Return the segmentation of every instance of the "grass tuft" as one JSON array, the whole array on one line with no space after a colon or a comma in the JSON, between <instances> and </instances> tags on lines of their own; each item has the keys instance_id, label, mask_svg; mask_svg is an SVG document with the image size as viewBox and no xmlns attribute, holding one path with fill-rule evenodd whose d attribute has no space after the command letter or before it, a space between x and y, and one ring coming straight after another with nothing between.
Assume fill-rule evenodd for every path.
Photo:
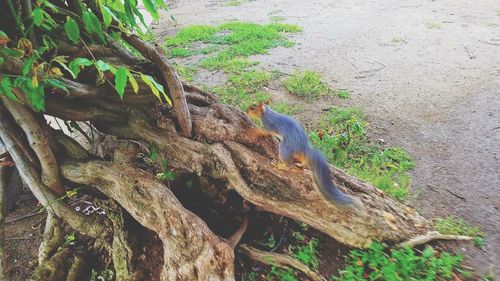
<instances>
[{"instance_id":1,"label":"grass tuft","mask_svg":"<svg viewBox=\"0 0 500 281\"><path fill-rule=\"evenodd\" d=\"M456 280L459 274L465 278L471 276L471 273L462 269L461 264L463 257L459 255L454 255L447 252L439 252L428 246L421 252L408 247L400 249L396 249L388 250L385 244L373 243L367 250L352 250L346 260L346 265L344 269L338 271L338 276L332 276L331 280L342 281L367 280L383 280L388 281L411 280Z\"/></svg>"},{"instance_id":2,"label":"grass tuft","mask_svg":"<svg viewBox=\"0 0 500 281\"><path fill-rule=\"evenodd\" d=\"M340 90L336 92L337 97L338 97L342 99L348 99L350 96L349 92L346 90Z\"/></svg>"},{"instance_id":3,"label":"grass tuft","mask_svg":"<svg viewBox=\"0 0 500 281\"><path fill-rule=\"evenodd\" d=\"M219 97L222 102L228 104L238 107L243 110L252 104L272 98L269 94L262 91L262 89L267 82L271 79L272 75L268 72L251 70L249 71L233 74L228 77L228 81L225 85L214 87L213 90Z\"/></svg>"},{"instance_id":4,"label":"grass tuft","mask_svg":"<svg viewBox=\"0 0 500 281\"><path fill-rule=\"evenodd\" d=\"M458 235L462 235L474 237L484 237L484 232L481 231L479 227L472 226L467 223L463 219L452 216L447 216L449 217L437 219L435 223L436 228L440 233L445 234Z\"/></svg>"},{"instance_id":5,"label":"grass tuft","mask_svg":"<svg viewBox=\"0 0 500 281\"><path fill-rule=\"evenodd\" d=\"M197 69L194 67L189 66L185 66L178 64L174 64L174 67L177 73L186 81L190 82L194 81L194 78L197 73Z\"/></svg>"},{"instance_id":6,"label":"grass tuft","mask_svg":"<svg viewBox=\"0 0 500 281\"><path fill-rule=\"evenodd\" d=\"M244 109L250 104L270 98L269 94L263 92L263 87L271 78L271 73L262 71L248 70L259 63L248 60L249 55L266 54L269 49L281 46L287 47L292 46L293 42L286 38L286 34L298 32L301 30L299 26L282 23L259 24L244 22L232 21L214 27L205 25L189 26L180 30L175 37L166 38L164 47L171 57L179 57L183 58L195 55L206 55L200 59L199 65L208 70L223 70L228 76L228 82L224 85L213 88L214 92L220 97L222 102ZM189 76L188 71L181 68L180 72L184 71L183 77ZM297 110L295 106L289 110Z\"/></svg>"},{"instance_id":7,"label":"grass tuft","mask_svg":"<svg viewBox=\"0 0 500 281\"><path fill-rule=\"evenodd\" d=\"M321 76L313 71L307 71L301 72L295 71L293 75L288 78L284 81L284 85L291 94L293 94L310 99L314 99L326 93L329 89L325 83L321 81Z\"/></svg>"},{"instance_id":8,"label":"grass tuft","mask_svg":"<svg viewBox=\"0 0 500 281\"><path fill-rule=\"evenodd\" d=\"M185 46L193 42L198 41L206 42L213 37L217 30L215 27L206 25L194 25L183 28L177 33L175 37L165 39L165 44L167 47L174 46Z\"/></svg>"},{"instance_id":9,"label":"grass tuft","mask_svg":"<svg viewBox=\"0 0 500 281\"><path fill-rule=\"evenodd\" d=\"M428 29L440 29L442 28L441 24L433 22L428 22L425 24Z\"/></svg>"},{"instance_id":10,"label":"grass tuft","mask_svg":"<svg viewBox=\"0 0 500 281\"><path fill-rule=\"evenodd\" d=\"M292 115L303 111L304 109L305 108L301 105L296 103L295 104L291 104L284 102L279 102L277 103L271 103L270 106L272 109L282 114L288 115Z\"/></svg>"},{"instance_id":11,"label":"grass tuft","mask_svg":"<svg viewBox=\"0 0 500 281\"><path fill-rule=\"evenodd\" d=\"M371 183L391 196L398 199L402 199L406 197L410 179L408 171L414 167L414 163L408 153L402 149L397 147L383 148L377 145L369 143L366 137L366 129L367 123L359 109L347 108L349 109L332 108L327 114L323 116L319 123L318 128L322 134L310 133L309 137L312 145L324 152L329 162L353 175Z\"/></svg>"}]
</instances>

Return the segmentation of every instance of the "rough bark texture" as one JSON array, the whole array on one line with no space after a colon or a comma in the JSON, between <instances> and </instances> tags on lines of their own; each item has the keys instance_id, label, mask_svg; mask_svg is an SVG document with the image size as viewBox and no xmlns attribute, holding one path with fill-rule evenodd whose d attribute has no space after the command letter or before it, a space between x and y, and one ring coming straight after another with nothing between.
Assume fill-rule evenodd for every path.
<instances>
[{"instance_id":1,"label":"rough bark texture","mask_svg":"<svg viewBox=\"0 0 500 281\"><path fill-rule=\"evenodd\" d=\"M150 174L130 166L131 162L123 159L130 157L131 153L118 150L113 162L98 161L80 162L67 162L62 165L62 173L64 177L71 181L83 184L94 185L107 196L114 199L122 206L141 224L157 233L163 243L164 253L164 264L162 274L163 280L234 280L234 274L233 266L234 256L232 248L221 240L209 230L207 225L195 215L183 208L172 192Z\"/></svg>"},{"instance_id":2,"label":"rough bark texture","mask_svg":"<svg viewBox=\"0 0 500 281\"><path fill-rule=\"evenodd\" d=\"M326 201L314 187L308 173L292 173L275 169L270 160L277 158L277 143L271 139L252 140L248 134L255 126L240 110L220 104L216 97L191 85L182 85L168 63L156 52L143 46L132 37L125 37L148 58L157 61L161 74L156 76L165 79L174 105L173 112L159 107L145 85L140 85L140 94L134 95L129 87L122 101L106 83L100 87L83 84L85 80L71 81L61 78L70 92L48 91L46 97L46 114L69 121L90 121L101 133L115 136L123 141L144 142L143 146L153 144L173 169L195 174L210 182L223 193L233 190L246 200L262 210L286 216L305 223L350 246L364 247L374 240L397 243L428 232L432 226L423 217L372 186L331 167L331 175L335 184L343 191L359 198L367 209L356 213L338 208ZM41 115L23 108L36 117L30 119L16 118L15 107L24 106L19 104L5 108L0 102L0 144L4 143L23 179L40 202L72 228L97 240L105 240L119 280L141 280L141 274L133 265L137 258L132 247L134 236L128 234L124 216L130 217L161 240L163 260L156 280L234 280L234 248L242 234L241 232L227 242L213 233L204 221L182 206L173 193L150 173L138 168L132 160L137 153L131 145L118 145L112 160L106 160L91 154L70 138L48 127ZM55 165L61 165L59 169L52 170L66 181L96 188L117 205L108 216L81 216L50 190L51 181L43 181L45 171ZM36 271L37 280L59 280L59 273L53 271L59 265L65 268L65 272L75 280L83 262L62 249L54 253L53 249L43 255L44 263ZM90 47L86 52L69 48L64 53L70 57L101 54L129 64L132 59L115 49L102 49ZM18 75L23 64L16 60L3 62L0 71ZM40 131L41 127L45 140L40 147L29 147L30 132ZM129 65L130 69L145 71L152 68L145 65ZM55 154L40 154L44 151ZM47 233L54 233L48 227ZM108 61L107 57L98 58Z\"/></svg>"}]
</instances>

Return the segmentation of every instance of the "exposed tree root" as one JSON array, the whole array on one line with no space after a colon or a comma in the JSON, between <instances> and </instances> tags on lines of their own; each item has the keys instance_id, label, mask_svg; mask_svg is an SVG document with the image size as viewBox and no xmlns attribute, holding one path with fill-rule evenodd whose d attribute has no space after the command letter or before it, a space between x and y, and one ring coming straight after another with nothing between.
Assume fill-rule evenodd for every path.
<instances>
[{"instance_id":1,"label":"exposed tree root","mask_svg":"<svg viewBox=\"0 0 500 281\"><path fill-rule=\"evenodd\" d=\"M239 248L241 251L252 259L260 262L265 264L282 267L290 267L299 270L307 276L312 280L317 281L326 281L326 279L321 276L317 273L304 264L290 256L284 254L280 254L269 252L262 251L244 244L239 246Z\"/></svg>"},{"instance_id":2,"label":"exposed tree root","mask_svg":"<svg viewBox=\"0 0 500 281\"><path fill-rule=\"evenodd\" d=\"M164 251L164 264L162 274L163 280L183 279L188 280L233 280L234 276L233 262L234 254L231 247L212 233L204 222L181 205L170 190L148 173L131 167L130 159L134 154L130 148L122 146L116 151L114 162L97 161L81 162L67 161L62 166L62 173L64 177L74 182L83 184L94 185L107 196L114 199L130 213L140 224L157 233L163 243Z\"/></svg>"},{"instance_id":3,"label":"exposed tree root","mask_svg":"<svg viewBox=\"0 0 500 281\"><path fill-rule=\"evenodd\" d=\"M34 117L28 108L2 95L1 99L6 107L12 115L16 122L22 129L25 133L30 146L35 153L41 165L41 177L44 184L49 187L51 191L60 196L65 195L65 190L62 184L59 172L59 167L51 149L49 149L48 141Z\"/></svg>"},{"instance_id":4,"label":"exposed tree root","mask_svg":"<svg viewBox=\"0 0 500 281\"><path fill-rule=\"evenodd\" d=\"M58 251L52 256L37 267L31 278L28 280L37 281L48 281L65 280L65 278L71 265L72 257L71 250L68 248L63 248Z\"/></svg>"},{"instance_id":5,"label":"exposed tree root","mask_svg":"<svg viewBox=\"0 0 500 281\"><path fill-rule=\"evenodd\" d=\"M190 137L192 133L192 123L186 100L182 83L172 66L161 53L156 50L151 46L135 35L128 35L123 32L123 38L131 45L138 50L148 59L156 64L167 84L172 101L174 114L177 120L183 136Z\"/></svg>"},{"instance_id":6,"label":"exposed tree root","mask_svg":"<svg viewBox=\"0 0 500 281\"><path fill-rule=\"evenodd\" d=\"M41 265L52 256L63 243L63 232L61 224L58 219L51 210L47 213L47 217L44 230L43 240L39 248L38 257L38 264Z\"/></svg>"},{"instance_id":7,"label":"exposed tree root","mask_svg":"<svg viewBox=\"0 0 500 281\"><path fill-rule=\"evenodd\" d=\"M421 235L420 235L409 240L401 243L396 246L401 247L409 246L412 247L427 243L434 240L473 240L474 238L469 236L453 235L446 234L442 234L436 231L431 231L425 234Z\"/></svg>"},{"instance_id":8,"label":"exposed tree root","mask_svg":"<svg viewBox=\"0 0 500 281\"><path fill-rule=\"evenodd\" d=\"M229 238L228 238L226 242L234 249L237 246L248 227L250 213L247 210L247 212L242 219L241 225L240 226L236 232Z\"/></svg>"},{"instance_id":9,"label":"exposed tree root","mask_svg":"<svg viewBox=\"0 0 500 281\"><path fill-rule=\"evenodd\" d=\"M65 221L73 228L83 233L95 238L107 236L110 223L107 219L96 216L84 216L83 214L77 213L70 207L62 201L53 193L41 181L40 176L35 166L27 158L14 138L15 132L5 109L0 104L0 137L2 141L0 144L4 144L7 150L15 162L20 175L23 180L28 186L39 202Z\"/></svg>"},{"instance_id":10,"label":"exposed tree root","mask_svg":"<svg viewBox=\"0 0 500 281\"><path fill-rule=\"evenodd\" d=\"M220 104L217 97L194 86L182 83L170 64L160 53L136 36L123 34L123 38L157 66L172 98L173 110L169 113L155 104L155 99L146 85L139 85L140 91L136 96L130 86L126 86L124 99L120 100L109 85L97 86L84 84L87 79L72 81L60 77L61 82L67 86L69 93L54 90L46 93L46 114L69 121L90 121L100 132L126 140L141 141L155 146L163 159L168 159L170 168L195 174L207 181L221 183L213 187L216 194L228 195L234 191L258 209L286 216L305 223L350 246L363 248L375 240L397 243L412 237L417 237L401 244L409 245L423 243L435 239L466 239L431 233L432 225L423 217L372 186L331 167L331 177L339 189L360 199L367 210L356 213L338 208L324 200L306 173L291 174L274 168L270 161L277 158L277 143L271 139L252 140L248 134L255 126L240 110ZM143 280L143 272L133 265L152 261L136 250L138 236L130 231L127 222L139 223L150 236L161 240L162 246L158 252L162 259L156 275L162 280L234 280L234 247L238 244L248 225L248 217L243 218L240 228L226 241L212 232L202 219L183 207L172 192L151 174L137 167L134 161L137 151L125 141L117 147L112 160L109 152L102 159L91 154L69 137L48 127L41 118L22 105L3 98L0 104L0 145L4 144L22 178L40 203L46 207L50 213L47 223L46 235L40 256L41 264L33 276L34 280L65 280L61 278L77 280L84 263L83 258L74 256L64 247L54 250L61 240L52 214L72 228L103 243L110 253L118 280ZM57 200L61 194L59 173L65 181L94 187L108 199L106 216L85 216L76 212L62 200ZM316 281L324 279L303 264L287 256L259 251L248 246L241 246L242 251L265 264L270 256L274 264L297 268ZM100 47L83 51L69 47L64 51L70 56L103 56L124 64L136 61L117 46L113 49ZM0 65L1 72L19 76L24 64L18 59L8 59ZM154 76L156 66L142 64L131 66ZM15 87L13 92L21 98L25 96ZM59 237L56 244L51 242L50 237Z\"/></svg>"}]
</instances>

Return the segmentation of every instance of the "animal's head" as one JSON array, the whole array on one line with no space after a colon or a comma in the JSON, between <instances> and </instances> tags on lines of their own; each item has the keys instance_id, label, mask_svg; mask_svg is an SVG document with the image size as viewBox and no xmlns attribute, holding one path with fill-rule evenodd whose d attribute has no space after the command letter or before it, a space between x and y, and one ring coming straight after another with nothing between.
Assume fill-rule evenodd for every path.
<instances>
[{"instance_id":1,"label":"animal's head","mask_svg":"<svg viewBox=\"0 0 500 281\"><path fill-rule=\"evenodd\" d=\"M246 109L246 113L250 118L257 119L261 119L265 111L265 107L263 103L261 102L257 103L259 104L254 104L250 106ZM269 103L269 101L268 100L264 103L268 105Z\"/></svg>"}]
</instances>

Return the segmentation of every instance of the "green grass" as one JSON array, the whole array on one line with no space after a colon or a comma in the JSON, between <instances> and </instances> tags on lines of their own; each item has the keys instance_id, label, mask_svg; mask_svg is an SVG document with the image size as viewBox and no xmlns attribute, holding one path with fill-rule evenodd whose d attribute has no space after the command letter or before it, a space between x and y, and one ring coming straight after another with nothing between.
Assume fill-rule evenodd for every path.
<instances>
[{"instance_id":1,"label":"green grass","mask_svg":"<svg viewBox=\"0 0 500 281\"><path fill-rule=\"evenodd\" d=\"M193 53L193 52L187 48L181 47L177 47L170 50L170 56L173 57L188 57L194 54Z\"/></svg>"},{"instance_id":2,"label":"green grass","mask_svg":"<svg viewBox=\"0 0 500 281\"><path fill-rule=\"evenodd\" d=\"M463 219L452 216L449 217L437 219L435 223L436 228L440 233L445 234L458 235L462 235L474 237L484 237L484 232L481 231L479 227L472 226L467 223Z\"/></svg>"},{"instance_id":3,"label":"green grass","mask_svg":"<svg viewBox=\"0 0 500 281\"><path fill-rule=\"evenodd\" d=\"M240 5L248 2L248 0L228 0L223 4L226 6L240 6Z\"/></svg>"},{"instance_id":4,"label":"green grass","mask_svg":"<svg viewBox=\"0 0 500 281\"><path fill-rule=\"evenodd\" d=\"M212 89L220 98L222 102L244 109L251 104L271 98L269 94L263 91L263 86L273 77L269 72L259 71L252 69L259 62L249 61L248 56L259 54L266 54L269 49L281 46L288 47L294 44L287 38L286 34L298 32L301 30L298 26L275 22L268 24L259 24L234 21L215 26L200 25L185 27L178 32L175 37L166 38L164 46L167 53L172 57L186 58L195 55L204 55L198 65L210 71L221 70L228 75L228 81L223 85L217 86ZM191 71L179 68L182 77L187 79L195 75ZM295 105L287 108L281 104L281 109L292 112L298 109Z\"/></svg>"},{"instance_id":5,"label":"green grass","mask_svg":"<svg viewBox=\"0 0 500 281\"><path fill-rule=\"evenodd\" d=\"M286 38L285 33L295 33L301 30L299 26L275 22L268 24L260 24L234 21L222 24L216 27L204 25L189 26L182 29L174 37L166 38L164 47L168 49L170 53L177 48L182 48L190 50L190 55L197 54L197 50L193 48L193 43L198 42L204 43L219 50L215 55L202 61L201 66L211 70L218 69L223 69L226 63L235 58L243 58L258 54L266 54L269 49L281 46L289 47L293 45L293 42ZM188 53L184 51L182 54L189 57Z\"/></svg>"},{"instance_id":6,"label":"green grass","mask_svg":"<svg viewBox=\"0 0 500 281\"><path fill-rule=\"evenodd\" d=\"M402 149L397 147L383 148L369 143L366 137L366 126L368 125L359 109L347 108L349 109L333 108L322 117L318 125L318 130L324 133L322 137L315 133L310 133L310 140L312 145L324 152L327 158L331 163L340 168L345 170L350 174L358 177L373 184L394 198L403 199L408 193L407 189L410 181L408 171L414 167L414 163L408 153Z\"/></svg>"},{"instance_id":7,"label":"green grass","mask_svg":"<svg viewBox=\"0 0 500 281\"><path fill-rule=\"evenodd\" d=\"M269 94L262 91L262 89L267 82L273 77L269 72L250 70L249 71L232 74L228 77L228 82L221 86L214 87L212 91L217 94L222 102L228 104L238 107L242 110L245 110L249 105L272 98Z\"/></svg>"},{"instance_id":8,"label":"green grass","mask_svg":"<svg viewBox=\"0 0 500 281\"><path fill-rule=\"evenodd\" d=\"M428 22L425 24L428 29L440 29L442 28L441 24L433 22Z\"/></svg>"},{"instance_id":9,"label":"green grass","mask_svg":"<svg viewBox=\"0 0 500 281\"><path fill-rule=\"evenodd\" d=\"M373 243L367 250L352 250L346 260L346 264L345 268L339 271L337 276L332 276L332 280L343 281L372 280L397 281L444 280L453 280L453 273L457 273L466 278L471 278L471 273L461 269L461 263L463 257L445 252L437 252L429 245L421 252L408 247L407 248L387 250L385 244Z\"/></svg>"},{"instance_id":10,"label":"green grass","mask_svg":"<svg viewBox=\"0 0 500 281\"><path fill-rule=\"evenodd\" d=\"M291 246L292 252L292 256L301 262L314 270L318 269L320 262L318 256L318 247L319 243L317 239L313 238L305 245L297 246ZM305 239L299 240L301 241Z\"/></svg>"},{"instance_id":11,"label":"green grass","mask_svg":"<svg viewBox=\"0 0 500 281\"><path fill-rule=\"evenodd\" d=\"M266 276L266 281L299 281L299 280L293 270L289 269L282 269L275 266L272 266L271 270Z\"/></svg>"},{"instance_id":12,"label":"green grass","mask_svg":"<svg viewBox=\"0 0 500 281\"><path fill-rule=\"evenodd\" d=\"M292 104L285 102L280 102L276 103L271 103L270 106L272 109L282 114L288 115L292 115L303 111L304 107L302 105L295 103L296 104Z\"/></svg>"},{"instance_id":13,"label":"green grass","mask_svg":"<svg viewBox=\"0 0 500 281\"><path fill-rule=\"evenodd\" d=\"M337 97L341 98L342 99L348 99L350 96L349 92L346 90L340 90L336 92Z\"/></svg>"},{"instance_id":14,"label":"green grass","mask_svg":"<svg viewBox=\"0 0 500 281\"><path fill-rule=\"evenodd\" d=\"M313 71L307 71L301 72L295 71L293 75L289 77L284 81L284 85L289 92L296 95L310 99L314 99L328 92L329 88L325 83L321 81L321 76Z\"/></svg>"},{"instance_id":15,"label":"green grass","mask_svg":"<svg viewBox=\"0 0 500 281\"><path fill-rule=\"evenodd\" d=\"M205 25L194 25L183 28L177 33L175 37L167 38L165 41L165 46L169 47L172 46L176 47L183 46L187 46L194 42L199 41L205 42L212 38L217 31L216 27Z\"/></svg>"},{"instance_id":16,"label":"green grass","mask_svg":"<svg viewBox=\"0 0 500 281\"><path fill-rule=\"evenodd\" d=\"M174 67L177 72L181 77L184 80L190 82L194 81L194 78L197 73L197 69L194 67L189 66L185 66L178 64L174 64Z\"/></svg>"}]
</instances>

